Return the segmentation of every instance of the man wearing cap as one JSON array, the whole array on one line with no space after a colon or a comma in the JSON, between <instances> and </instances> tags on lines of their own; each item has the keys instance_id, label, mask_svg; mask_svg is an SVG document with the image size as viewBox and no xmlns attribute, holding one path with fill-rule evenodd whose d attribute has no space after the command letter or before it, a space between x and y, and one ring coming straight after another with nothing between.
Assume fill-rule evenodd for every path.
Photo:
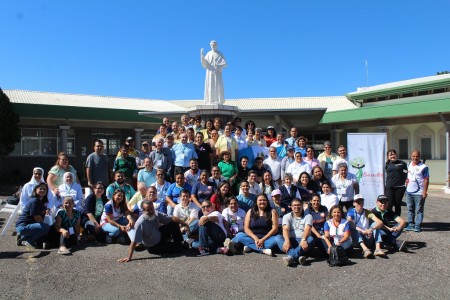
<instances>
[{"instance_id":1,"label":"man wearing cap","mask_svg":"<svg viewBox=\"0 0 450 300\"><path fill-rule=\"evenodd\" d=\"M263 165L265 169L270 171L272 175L272 179L279 184L281 184L281 160L277 155L277 151L276 147L272 146L269 149L269 157L267 158L263 161Z\"/></svg>"},{"instance_id":2,"label":"man wearing cap","mask_svg":"<svg viewBox=\"0 0 450 300\"><path fill-rule=\"evenodd\" d=\"M130 135L126 140L125 145L127 145L128 149L128 156L132 157L132 158L136 159L137 156L138 158L139 152L133 147L135 147L135 143L133 138ZM120 149L116 157L121 157L122 155Z\"/></svg>"},{"instance_id":3,"label":"man wearing cap","mask_svg":"<svg viewBox=\"0 0 450 300\"><path fill-rule=\"evenodd\" d=\"M301 152L296 150L294 155L295 161L287 167L286 173L288 173L292 174L293 180L295 184L299 180L299 176L302 172L306 172L310 175L311 175L312 169L311 165L310 165L302 160L303 156Z\"/></svg>"},{"instance_id":4,"label":"man wearing cap","mask_svg":"<svg viewBox=\"0 0 450 300\"><path fill-rule=\"evenodd\" d=\"M401 217L397 215L393 212L387 209L388 205L388 199L385 195L381 195L377 197L376 207L372 211L376 217L382 221L383 223L379 230L379 233L384 244L386 246L395 250L403 251L406 247L406 242L404 241L400 243L399 242L400 246L397 245L397 239L401 234L407 223ZM376 242L376 246L375 255L382 255L381 244L380 242Z\"/></svg>"},{"instance_id":5,"label":"man wearing cap","mask_svg":"<svg viewBox=\"0 0 450 300\"><path fill-rule=\"evenodd\" d=\"M318 157L317 158L319 161L320 166L324 172L324 174L330 181L333 175L333 162L338 158L338 154L332 152L331 142L325 140L324 145L324 152L320 153Z\"/></svg>"},{"instance_id":6,"label":"man wearing cap","mask_svg":"<svg viewBox=\"0 0 450 300\"><path fill-rule=\"evenodd\" d=\"M139 170L145 168L144 163L144 159L148 157L149 157L151 148L150 147L149 143L147 141L143 141L142 143L141 150L139 154L136 158L136 163Z\"/></svg>"},{"instance_id":7,"label":"man wearing cap","mask_svg":"<svg viewBox=\"0 0 450 300\"><path fill-rule=\"evenodd\" d=\"M429 184L429 169L420 159L420 153L418 150L414 150L411 154L411 162L408 166L408 172L406 184L406 202L408 210L408 227L405 229L408 231L421 232L421 225L423 218L424 207L425 201L428 195L427 191Z\"/></svg>"},{"instance_id":8,"label":"man wearing cap","mask_svg":"<svg viewBox=\"0 0 450 300\"><path fill-rule=\"evenodd\" d=\"M295 127L292 127L290 130L290 137L285 140L289 143L287 144L293 148L295 147L295 143L297 139L298 131Z\"/></svg>"},{"instance_id":9,"label":"man wearing cap","mask_svg":"<svg viewBox=\"0 0 450 300\"><path fill-rule=\"evenodd\" d=\"M377 238L377 243L381 243L381 238L379 234L378 229L384 224L380 219L376 217L374 213L364 208L364 197L360 194L356 194L353 203L355 207L348 210L347 216L347 220L351 222L352 234L352 240L358 242L362 249L364 258L368 258L372 257L373 253L369 248L372 248L375 243L375 238ZM380 255L379 250L374 254ZM381 255L385 254L383 252Z\"/></svg>"}]
</instances>

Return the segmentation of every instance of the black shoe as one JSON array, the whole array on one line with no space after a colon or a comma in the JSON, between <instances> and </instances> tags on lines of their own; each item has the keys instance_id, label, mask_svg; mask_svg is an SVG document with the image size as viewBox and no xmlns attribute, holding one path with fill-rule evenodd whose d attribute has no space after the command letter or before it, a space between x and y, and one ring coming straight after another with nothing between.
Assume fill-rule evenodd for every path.
<instances>
[{"instance_id":1,"label":"black shoe","mask_svg":"<svg viewBox=\"0 0 450 300\"><path fill-rule=\"evenodd\" d=\"M17 246L23 246L22 241L21 235L18 234L17 237Z\"/></svg>"}]
</instances>

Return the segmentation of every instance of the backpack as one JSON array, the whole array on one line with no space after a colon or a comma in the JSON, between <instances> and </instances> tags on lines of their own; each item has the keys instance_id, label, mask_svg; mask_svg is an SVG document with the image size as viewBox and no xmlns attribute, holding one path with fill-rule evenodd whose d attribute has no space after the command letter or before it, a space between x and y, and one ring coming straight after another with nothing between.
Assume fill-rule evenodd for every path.
<instances>
[{"instance_id":1,"label":"backpack","mask_svg":"<svg viewBox=\"0 0 450 300\"><path fill-rule=\"evenodd\" d=\"M330 253L329 257L327 261L330 267L337 266L341 266L346 265L350 262L346 254L344 249L340 246L332 246L330 249Z\"/></svg>"},{"instance_id":2,"label":"backpack","mask_svg":"<svg viewBox=\"0 0 450 300\"><path fill-rule=\"evenodd\" d=\"M7 204L14 205L18 205L20 200L21 190L22 192L22 187L19 187L18 191L11 196L7 197L6 200Z\"/></svg>"}]
</instances>

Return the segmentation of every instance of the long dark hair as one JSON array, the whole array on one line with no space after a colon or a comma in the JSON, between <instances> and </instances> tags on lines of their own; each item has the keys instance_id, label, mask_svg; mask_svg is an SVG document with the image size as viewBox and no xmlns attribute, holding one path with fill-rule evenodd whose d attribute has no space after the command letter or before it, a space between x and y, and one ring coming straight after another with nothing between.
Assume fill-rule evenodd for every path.
<instances>
[{"instance_id":1,"label":"long dark hair","mask_svg":"<svg viewBox=\"0 0 450 300\"><path fill-rule=\"evenodd\" d=\"M125 193L124 191L120 189L116 189L113 194L111 198L114 206L114 196L119 193L122 193L123 195L123 200L120 202L119 207L122 213L125 213L128 209L128 207L126 201Z\"/></svg>"},{"instance_id":2,"label":"long dark hair","mask_svg":"<svg viewBox=\"0 0 450 300\"><path fill-rule=\"evenodd\" d=\"M49 189L47 184L43 182L41 182L33 188L31 197L39 198L38 194L37 196L37 191L41 186L45 186L47 192L46 193L42 199L42 203L49 203L48 196Z\"/></svg>"},{"instance_id":3,"label":"long dark hair","mask_svg":"<svg viewBox=\"0 0 450 300\"><path fill-rule=\"evenodd\" d=\"M269 173L271 176L270 186L272 191L275 189L274 182L272 174L270 170L265 170L263 173L263 178L261 183L261 187L262 189L265 185L264 176L264 174Z\"/></svg>"},{"instance_id":4,"label":"long dark hair","mask_svg":"<svg viewBox=\"0 0 450 300\"><path fill-rule=\"evenodd\" d=\"M234 197L232 193L231 192L231 187L229 182L225 180L221 182L220 183L215 193L216 197L216 204L217 202L220 206L223 205L226 207L229 205L229 202L232 197ZM223 185L227 185L228 187L228 192L226 195L222 196L221 191L221 187L225 186Z\"/></svg>"},{"instance_id":5,"label":"long dark hair","mask_svg":"<svg viewBox=\"0 0 450 300\"><path fill-rule=\"evenodd\" d=\"M264 197L266 201L267 204L265 208L264 209L264 215L267 220L270 221L272 220L272 208L270 204L269 200L266 194L264 193L262 193L258 195L254 204L251 210L251 218L252 218L256 219L260 217L259 214L259 209L257 203L258 198L260 197Z\"/></svg>"}]
</instances>

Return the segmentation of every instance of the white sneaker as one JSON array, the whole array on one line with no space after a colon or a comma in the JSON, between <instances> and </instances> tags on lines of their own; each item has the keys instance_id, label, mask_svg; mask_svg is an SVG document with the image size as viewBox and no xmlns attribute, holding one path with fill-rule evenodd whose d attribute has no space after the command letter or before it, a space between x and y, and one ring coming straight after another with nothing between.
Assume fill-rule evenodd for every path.
<instances>
[{"instance_id":1,"label":"white sneaker","mask_svg":"<svg viewBox=\"0 0 450 300\"><path fill-rule=\"evenodd\" d=\"M307 258L304 256L300 256L299 259L299 263L300 265L304 265L306 262Z\"/></svg>"},{"instance_id":2,"label":"white sneaker","mask_svg":"<svg viewBox=\"0 0 450 300\"><path fill-rule=\"evenodd\" d=\"M272 256L272 250L270 249L264 249L263 248L262 253L269 256Z\"/></svg>"},{"instance_id":3,"label":"white sneaker","mask_svg":"<svg viewBox=\"0 0 450 300\"><path fill-rule=\"evenodd\" d=\"M246 246L243 247L243 252L246 253L252 252L252 249L250 247Z\"/></svg>"},{"instance_id":4,"label":"white sneaker","mask_svg":"<svg viewBox=\"0 0 450 300\"><path fill-rule=\"evenodd\" d=\"M227 238L224 242L224 245L232 254L236 254L237 250L235 246L235 244L231 239Z\"/></svg>"}]
</instances>

